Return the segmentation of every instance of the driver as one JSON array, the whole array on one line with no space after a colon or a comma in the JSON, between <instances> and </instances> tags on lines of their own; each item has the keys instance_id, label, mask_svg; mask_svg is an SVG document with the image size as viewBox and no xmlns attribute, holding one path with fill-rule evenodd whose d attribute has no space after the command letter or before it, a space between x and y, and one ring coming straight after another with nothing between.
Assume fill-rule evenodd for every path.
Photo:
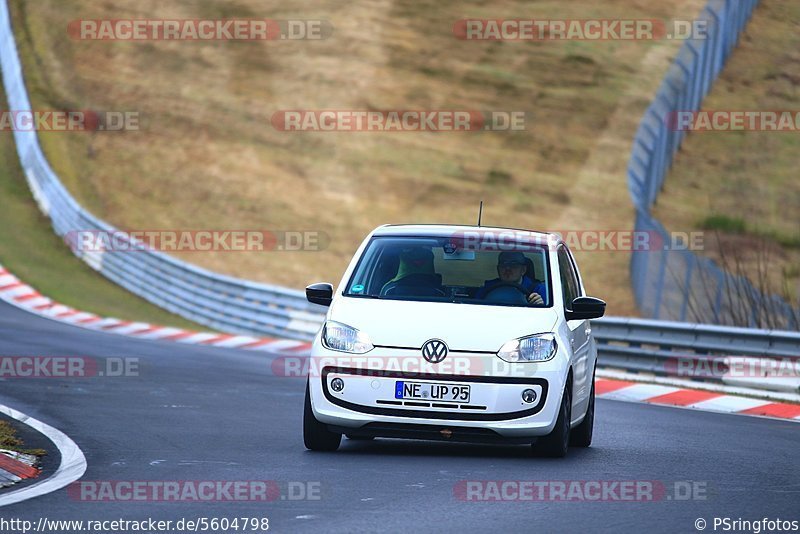
<instances>
[{"instance_id":1,"label":"driver","mask_svg":"<svg viewBox=\"0 0 800 534\"><path fill-rule=\"evenodd\" d=\"M544 304L544 300L542 296L546 290L544 283L535 281L530 278L526 275L527 263L526 258L522 252L514 251L503 251L498 256L498 261L497 270L499 277L491 280L486 280L484 284L476 294L476 298L481 299L486 298L490 290L494 287L500 284L516 284L520 286L528 292L528 303L534 305L540 305Z\"/></svg>"}]
</instances>

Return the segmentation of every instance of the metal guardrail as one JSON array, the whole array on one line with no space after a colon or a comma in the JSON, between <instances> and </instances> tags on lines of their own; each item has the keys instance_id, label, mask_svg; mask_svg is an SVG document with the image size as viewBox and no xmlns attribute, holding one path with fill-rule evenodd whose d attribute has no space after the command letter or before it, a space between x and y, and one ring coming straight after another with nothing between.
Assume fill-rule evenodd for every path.
<instances>
[{"instance_id":1,"label":"metal guardrail","mask_svg":"<svg viewBox=\"0 0 800 534\"><path fill-rule=\"evenodd\" d=\"M708 22L707 38L690 40L683 45L650 106L644 115L634 141L628 169L628 186L637 212L635 230L660 237L662 243L668 244L672 241L669 233L652 215L650 210L663 186L666 175L687 132L675 129L669 121L676 111L697 111L721 71L758 3L758 0L710 0L698 18ZM650 318L767 328L799 329L800 312L776 295L762 295L747 279L727 273L712 261L687 250L665 250L661 251L634 251L631 260L631 276L635 299L643 315Z\"/></svg>"},{"instance_id":2,"label":"metal guardrail","mask_svg":"<svg viewBox=\"0 0 800 534\"><path fill-rule=\"evenodd\" d=\"M156 251L143 251L129 254L78 253L83 260L106 277L134 293L163 308L201 324L225 331L261 335L270 335L307 340L316 333L324 317L325 309L307 302L302 292L213 273ZM800 353L800 334L636 319L605 318L592 322L599 346L601 366L658 374L663 373L666 358L722 354L761 357L780 357L797 358ZM44 214L50 217L55 232L63 237L76 230L115 230L112 226L85 211L66 190L43 155L35 132L15 131L15 137L20 161L32 193ZM11 110L31 110L12 30L6 1L0 0L0 65ZM741 28L746 18L741 13L735 22L720 16L719 25L728 28ZM657 154L637 136L636 158L639 150L646 150L652 158ZM722 58L716 56L715 65L721 65ZM756 1L740 0L753 6ZM675 148L673 142L666 145Z\"/></svg>"},{"instance_id":3,"label":"metal guardrail","mask_svg":"<svg viewBox=\"0 0 800 534\"><path fill-rule=\"evenodd\" d=\"M800 393L800 333L665 321L625 318L606 318L599 321L592 321L594 335L598 345L599 362L603 368L620 369L629 372L740 385L761 389L769 389ZM736 367L746 369L746 373L736 373ZM769 372L771 368L778 371L776 376Z\"/></svg>"},{"instance_id":4,"label":"metal guardrail","mask_svg":"<svg viewBox=\"0 0 800 534\"><path fill-rule=\"evenodd\" d=\"M73 251L93 268L114 282L156 305L201 324L224 331L308 340L315 334L324 316L325 309L307 302L302 292L281 287L258 283L222 275L197 267L160 252L150 250L122 254L80 251L73 247ZM50 166L42 151L35 131L14 131L16 145L22 168L34 197L43 213L49 217L57 235L64 237L70 232L92 230L115 231L114 227L85 211L68 192ZM2 0L0 4L0 65L10 110L31 110L11 24L7 2Z\"/></svg>"}]
</instances>

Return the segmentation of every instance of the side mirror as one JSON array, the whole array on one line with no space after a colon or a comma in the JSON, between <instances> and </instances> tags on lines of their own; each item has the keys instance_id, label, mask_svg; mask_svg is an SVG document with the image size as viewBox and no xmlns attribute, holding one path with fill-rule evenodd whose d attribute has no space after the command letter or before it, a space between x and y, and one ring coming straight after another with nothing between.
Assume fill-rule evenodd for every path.
<instances>
[{"instance_id":1,"label":"side mirror","mask_svg":"<svg viewBox=\"0 0 800 534\"><path fill-rule=\"evenodd\" d=\"M316 283L306 287L306 297L309 302L325 306L330 306L333 296L333 286L329 283Z\"/></svg>"},{"instance_id":2,"label":"side mirror","mask_svg":"<svg viewBox=\"0 0 800 534\"><path fill-rule=\"evenodd\" d=\"M583 320L594 319L602 317L605 313L606 303L602 300L597 298L586 296L573 299L572 306L572 310L565 311L565 316L567 320Z\"/></svg>"}]
</instances>

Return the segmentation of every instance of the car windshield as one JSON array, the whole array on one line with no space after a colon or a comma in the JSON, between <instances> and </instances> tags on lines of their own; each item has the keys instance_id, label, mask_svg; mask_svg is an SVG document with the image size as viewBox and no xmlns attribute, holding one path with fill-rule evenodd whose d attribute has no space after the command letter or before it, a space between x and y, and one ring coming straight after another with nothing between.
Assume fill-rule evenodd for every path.
<instances>
[{"instance_id":1,"label":"car windshield","mask_svg":"<svg viewBox=\"0 0 800 534\"><path fill-rule=\"evenodd\" d=\"M372 238L361 257L344 291L345 296L367 298L510 306L551 307L552 296L548 255L546 246L529 243L499 244L491 242L472 243L467 247L450 237L404 237L383 236Z\"/></svg>"}]
</instances>

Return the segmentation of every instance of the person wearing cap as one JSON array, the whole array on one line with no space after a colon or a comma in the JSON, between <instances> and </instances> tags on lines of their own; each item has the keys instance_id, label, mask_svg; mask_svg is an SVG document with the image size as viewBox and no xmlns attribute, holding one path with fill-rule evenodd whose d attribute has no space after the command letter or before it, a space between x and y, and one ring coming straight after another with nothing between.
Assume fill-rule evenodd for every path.
<instances>
[{"instance_id":1,"label":"person wearing cap","mask_svg":"<svg viewBox=\"0 0 800 534\"><path fill-rule=\"evenodd\" d=\"M497 285L505 283L516 284L520 286L528 292L528 303L534 305L540 305L544 304L544 300L542 296L546 293L546 288L544 283L535 281L526 275L527 265L527 259L523 253L518 251L503 251L498 256L497 272L499 277L491 280L486 280L483 285L476 294L475 298L480 299L486 298L490 290Z\"/></svg>"}]
</instances>

